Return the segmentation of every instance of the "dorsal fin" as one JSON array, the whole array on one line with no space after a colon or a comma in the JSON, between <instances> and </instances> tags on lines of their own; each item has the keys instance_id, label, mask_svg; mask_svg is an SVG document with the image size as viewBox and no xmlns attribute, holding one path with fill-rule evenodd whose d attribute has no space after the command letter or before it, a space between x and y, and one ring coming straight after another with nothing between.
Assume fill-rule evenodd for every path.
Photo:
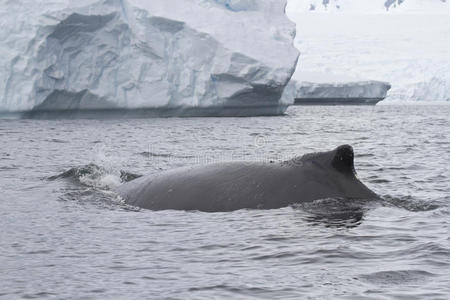
<instances>
[{"instance_id":1,"label":"dorsal fin","mask_svg":"<svg viewBox=\"0 0 450 300\"><path fill-rule=\"evenodd\" d=\"M334 155L331 162L333 167L340 172L345 173L343 174L353 175L355 174L354 163L354 155L353 148L349 145L341 145L334 150Z\"/></svg>"}]
</instances>

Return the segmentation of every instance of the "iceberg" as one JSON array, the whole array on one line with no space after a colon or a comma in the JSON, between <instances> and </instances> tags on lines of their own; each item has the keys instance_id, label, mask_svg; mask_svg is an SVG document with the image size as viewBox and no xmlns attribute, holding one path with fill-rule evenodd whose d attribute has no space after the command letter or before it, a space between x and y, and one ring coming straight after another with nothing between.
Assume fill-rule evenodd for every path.
<instances>
[{"instance_id":1,"label":"iceberg","mask_svg":"<svg viewBox=\"0 0 450 300\"><path fill-rule=\"evenodd\" d=\"M283 90L294 72L299 54L293 43L295 36L295 24L285 16L286 1L272 0L259 1L251 0L83 0L76 1L64 0L47 1L43 0L1 0L0 13L2 25L0 29L0 111L29 111L167 108L218 108L246 108L249 114L258 114L258 108L270 113L282 113L285 108L280 100Z\"/></svg>"},{"instance_id":2,"label":"iceberg","mask_svg":"<svg viewBox=\"0 0 450 300\"><path fill-rule=\"evenodd\" d=\"M285 103L301 105L373 105L386 98L387 93L392 86L387 82L371 80L358 79L344 75L300 72L296 78L292 78L285 90L282 98Z\"/></svg>"}]
</instances>

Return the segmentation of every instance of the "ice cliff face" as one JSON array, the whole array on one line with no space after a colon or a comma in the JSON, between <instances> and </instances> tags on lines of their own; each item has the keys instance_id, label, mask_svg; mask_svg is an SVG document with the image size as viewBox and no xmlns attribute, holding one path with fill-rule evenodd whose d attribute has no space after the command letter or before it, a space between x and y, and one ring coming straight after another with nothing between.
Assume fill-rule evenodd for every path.
<instances>
[{"instance_id":1,"label":"ice cliff face","mask_svg":"<svg viewBox=\"0 0 450 300\"><path fill-rule=\"evenodd\" d=\"M165 107L190 106L255 106L278 105L281 93L295 69L298 53L292 44L295 34L295 26L284 14L286 1L278 0L257 1L253 0L136 0L0 0L0 110L15 111L30 110Z\"/></svg>"}]
</instances>

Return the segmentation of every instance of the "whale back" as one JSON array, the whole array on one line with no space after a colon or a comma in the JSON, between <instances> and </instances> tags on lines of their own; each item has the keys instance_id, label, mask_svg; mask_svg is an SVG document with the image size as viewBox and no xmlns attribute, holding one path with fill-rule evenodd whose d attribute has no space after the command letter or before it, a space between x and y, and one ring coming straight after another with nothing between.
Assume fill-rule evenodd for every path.
<instances>
[{"instance_id":1,"label":"whale back","mask_svg":"<svg viewBox=\"0 0 450 300\"><path fill-rule=\"evenodd\" d=\"M181 168L163 172L156 175L145 176L122 185L117 191L128 204L155 210L172 209L211 211L228 211L246 208L278 208L297 203L308 202L319 199L332 198L365 199L378 197L373 192L357 179L354 167L354 156L352 147L348 145L342 145L331 151L309 154L282 163L269 163L233 162Z\"/></svg>"}]
</instances>

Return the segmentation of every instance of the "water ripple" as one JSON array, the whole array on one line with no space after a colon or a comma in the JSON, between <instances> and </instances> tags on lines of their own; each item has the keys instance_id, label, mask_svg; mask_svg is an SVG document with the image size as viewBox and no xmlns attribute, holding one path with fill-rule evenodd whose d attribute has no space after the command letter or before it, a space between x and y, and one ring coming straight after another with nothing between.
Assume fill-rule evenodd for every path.
<instances>
[{"instance_id":1,"label":"water ripple","mask_svg":"<svg viewBox=\"0 0 450 300\"><path fill-rule=\"evenodd\" d=\"M0 120L1 172L0 231L1 298L114 299L378 299L448 299L450 294L450 197L449 107L376 107L292 107L286 117L95 120ZM227 160L281 160L313 151L331 149L343 143L354 145L358 177L383 198L371 201L328 199L276 210L244 210L227 213L209 213L170 211L154 212L125 205L110 189L137 176L188 165Z\"/></svg>"}]
</instances>

